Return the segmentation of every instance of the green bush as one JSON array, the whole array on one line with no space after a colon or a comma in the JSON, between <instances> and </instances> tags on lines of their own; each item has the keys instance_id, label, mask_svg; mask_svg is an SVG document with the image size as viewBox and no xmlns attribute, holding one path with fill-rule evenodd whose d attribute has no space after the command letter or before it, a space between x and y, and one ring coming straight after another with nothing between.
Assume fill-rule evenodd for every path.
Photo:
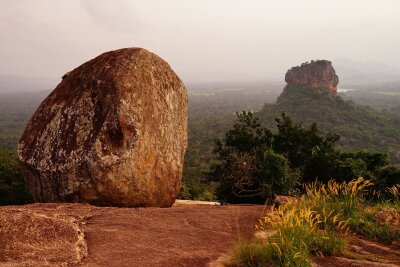
<instances>
[{"instance_id":1,"label":"green bush","mask_svg":"<svg viewBox=\"0 0 400 267\"><path fill-rule=\"evenodd\" d=\"M395 201L390 203L386 202L372 205L365 199L365 194L372 186L371 182L362 178L358 178L349 182L340 182L330 181L326 184L316 182L306 185L304 195L299 199L280 206L276 209L272 208L261 220L258 229L265 232L264 238L246 242L240 241L227 265L234 266L311 266L311 255L342 255L347 253L347 236L352 232L367 238L389 243L400 240L400 232L398 228L380 224L374 217L377 211L387 209L399 209L399 203Z\"/></svg>"},{"instance_id":2,"label":"green bush","mask_svg":"<svg viewBox=\"0 0 400 267\"><path fill-rule=\"evenodd\" d=\"M379 151L360 150L352 151L344 151L335 145L340 138L336 133L323 134L318 128L316 124L306 127L301 124L293 123L292 119L283 113L280 118L275 119L277 132L274 133L260 124L258 119L250 112L237 113L238 121L226 134L224 139L216 143L215 153L219 161L214 167L210 177L219 183L217 190L217 196L222 202L241 203L263 203L266 199L276 194L288 194L301 182L312 182L317 179L325 183L333 179L337 181L350 181L359 177L363 177L374 182L373 190L382 190L400 182L400 170L396 167L388 167L389 162L387 154Z\"/></svg>"},{"instance_id":3,"label":"green bush","mask_svg":"<svg viewBox=\"0 0 400 267\"><path fill-rule=\"evenodd\" d=\"M271 149L272 133L267 129L262 127L251 112L237 113L238 123L234 125L232 129L227 132L224 139L216 143L215 153L220 163L215 165L211 175L211 179L220 182L216 192L219 200L223 202L236 203L265 203L266 198L271 197L275 194L288 194L297 184L297 176L290 172L288 160L282 155L276 153Z\"/></svg>"},{"instance_id":4,"label":"green bush","mask_svg":"<svg viewBox=\"0 0 400 267\"><path fill-rule=\"evenodd\" d=\"M207 191L209 190L204 190L199 196L195 198L195 200L204 201L217 201L217 197L211 192Z\"/></svg>"},{"instance_id":5,"label":"green bush","mask_svg":"<svg viewBox=\"0 0 400 267\"><path fill-rule=\"evenodd\" d=\"M191 193L190 192L190 188L186 183L182 182L181 185L180 191L178 197L178 199L188 200L192 199Z\"/></svg>"},{"instance_id":6,"label":"green bush","mask_svg":"<svg viewBox=\"0 0 400 267\"><path fill-rule=\"evenodd\" d=\"M295 173L291 173L289 167L288 160L283 156L274 152L273 150L269 149L263 155L260 162L259 176L263 178L262 183L262 189L264 198L270 197L276 194L289 194L298 184L298 175Z\"/></svg>"},{"instance_id":7,"label":"green bush","mask_svg":"<svg viewBox=\"0 0 400 267\"><path fill-rule=\"evenodd\" d=\"M391 187L395 185L400 184L400 167L398 166L386 166L378 170L377 175L373 181L377 186L377 188L381 190L387 187Z\"/></svg>"},{"instance_id":8,"label":"green bush","mask_svg":"<svg viewBox=\"0 0 400 267\"><path fill-rule=\"evenodd\" d=\"M12 152L0 149L0 205L9 205L24 204L32 202L31 197L26 188L24 180L22 176L19 171L19 164L15 154Z\"/></svg>"}]
</instances>

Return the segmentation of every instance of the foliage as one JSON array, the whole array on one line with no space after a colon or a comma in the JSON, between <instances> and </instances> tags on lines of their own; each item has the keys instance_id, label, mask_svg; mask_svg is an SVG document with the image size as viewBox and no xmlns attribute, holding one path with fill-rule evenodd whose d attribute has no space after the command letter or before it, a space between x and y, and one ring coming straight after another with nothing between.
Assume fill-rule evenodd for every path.
<instances>
[{"instance_id":1,"label":"foliage","mask_svg":"<svg viewBox=\"0 0 400 267\"><path fill-rule=\"evenodd\" d=\"M191 193L190 191L190 187L183 182L181 184L180 191L178 195L178 199L188 200L192 199Z\"/></svg>"},{"instance_id":2,"label":"foliage","mask_svg":"<svg viewBox=\"0 0 400 267\"><path fill-rule=\"evenodd\" d=\"M190 188L191 194L191 199L197 199L206 191L213 193L215 188L214 184L205 179L210 171L212 166L218 162L213 152L215 140L223 138L225 132L227 132L234 123L235 118L232 114L239 110L260 110L265 102L271 102L277 97L278 92L270 90L265 90L277 86L274 84L256 84L228 85L224 84L222 85L211 85L211 89L204 85L199 86L195 85L191 85L188 91L189 95L188 128L189 141L185 156L183 179L184 185ZM251 86L251 90L246 90L247 86ZM240 88L235 87L240 86Z\"/></svg>"},{"instance_id":3,"label":"foliage","mask_svg":"<svg viewBox=\"0 0 400 267\"><path fill-rule=\"evenodd\" d=\"M261 118L261 124L270 127L272 133L277 131L275 118L280 117L282 111L292 118L292 124L296 126L295 122L302 122L303 128L307 128L317 121L319 128L325 131L333 131L341 135L341 139L334 143L345 150L365 148L388 152L390 162L400 162L396 155L399 150L399 138L400 120L398 115L388 113L398 107L399 94L395 95L397 87L392 90L393 94L378 94L374 86L373 91L362 90L347 92L346 96L350 95L354 100L380 109L385 108L388 112L380 112L368 107L356 105L351 101L346 101L340 96L335 97L322 90L310 90L306 88L295 90L274 104L266 104L262 110L253 115ZM281 84L253 84L231 85L222 84L197 87L192 85L189 91L189 143L186 151L182 186L186 186L189 193L184 196L192 199L198 198L204 193L208 192L214 194L215 184L206 179L208 174L219 161L213 153L215 139L222 139L224 135L235 123L234 112L238 110L259 110L265 102L273 103L279 93L276 89L281 88ZM333 173L324 174L323 164L330 166L330 160L334 160L337 169L341 166L347 168L348 177L355 177L360 173L374 181L376 189L383 189L386 185L394 184L398 176L398 167L385 166L371 173L360 160L353 160L330 153L328 147L320 145L314 148L312 153L316 153L315 163L309 165L321 170L304 176L305 169L299 169L293 168L292 163L288 161L290 174L297 173L297 177L305 176L304 181L313 180L317 175L319 180L326 181L330 178L343 179L341 175ZM5 95L0 98L0 148L15 149L18 140L29 118L42 100L50 92L44 91L36 93ZM299 150L309 155L309 149L306 147ZM383 90L389 90L386 84ZM326 134L321 136L326 139ZM321 158L325 154L326 159Z\"/></svg>"},{"instance_id":4,"label":"foliage","mask_svg":"<svg viewBox=\"0 0 400 267\"><path fill-rule=\"evenodd\" d=\"M267 129L261 126L258 118L254 117L253 113L249 111L244 111L241 113L236 113L237 117L237 122L232 129L228 131L225 135L224 144L217 140L217 146L216 151L220 158L226 157L226 153L230 153L232 149L233 150L238 152L251 153L256 153L268 149L271 145L271 140L272 136L271 132Z\"/></svg>"},{"instance_id":5,"label":"foliage","mask_svg":"<svg viewBox=\"0 0 400 267\"><path fill-rule=\"evenodd\" d=\"M333 148L335 142L339 140L339 136L335 134L328 134L324 137L314 122L309 128L304 127L300 124L294 124L291 118L284 113L282 113L280 118L275 118L277 130L277 133L273 135L273 149L277 152L283 154L289 161L292 168L298 168L302 167L312 154L314 147L322 146L326 149Z\"/></svg>"},{"instance_id":6,"label":"foliage","mask_svg":"<svg viewBox=\"0 0 400 267\"><path fill-rule=\"evenodd\" d=\"M216 142L216 148L214 152L217 156L218 162L211 173L211 178L221 183L217 189L217 195L220 200L235 203L245 202L263 203L265 199L276 194L287 194L296 187L298 181L311 182L317 180L324 182L334 179L341 181L349 181L358 177L365 177L377 183L375 190L389 187L397 181L398 173L396 168L387 167L389 162L386 154L382 152L365 150L351 151L343 151L335 145L340 138L336 133L323 134L314 123L309 127L294 123L284 112L280 118L275 119L277 131L273 133L268 129L263 127L253 113L249 112L237 113L238 121L226 134L224 140Z\"/></svg>"},{"instance_id":7,"label":"foliage","mask_svg":"<svg viewBox=\"0 0 400 267\"><path fill-rule=\"evenodd\" d=\"M19 139L27 123L29 118L33 113L40 103L45 97L49 92L44 90L43 92L12 94L8 95L4 94L0 96L0 148L11 150L14 150Z\"/></svg>"},{"instance_id":8,"label":"foliage","mask_svg":"<svg viewBox=\"0 0 400 267\"><path fill-rule=\"evenodd\" d=\"M274 152L274 151L270 149L265 152L261 161L260 162L261 166L260 171L261 172L260 176L266 179L262 185L262 189L264 193L263 198L272 196L276 194L289 194L298 184L298 177L297 173L291 173L289 167L288 160L283 156Z\"/></svg>"},{"instance_id":9,"label":"foliage","mask_svg":"<svg viewBox=\"0 0 400 267\"><path fill-rule=\"evenodd\" d=\"M260 267L267 266L282 266L305 267L311 266L308 257L302 257L308 253L305 246L299 246L298 239L286 239L286 236L281 236L280 245L273 245L277 242L272 243L266 242L245 242L243 241L236 246L233 257L229 261L224 264L227 266Z\"/></svg>"},{"instance_id":10,"label":"foliage","mask_svg":"<svg viewBox=\"0 0 400 267\"><path fill-rule=\"evenodd\" d=\"M203 191L199 196L195 198L195 200L204 201L217 201L217 199L215 195L211 192L206 189L206 190Z\"/></svg>"},{"instance_id":11,"label":"foliage","mask_svg":"<svg viewBox=\"0 0 400 267\"><path fill-rule=\"evenodd\" d=\"M344 98L349 99L354 101L358 104L365 106L369 106L377 110L380 110L385 113L395 113L400 114L400 101L399 84L395 85L385 85L385 88L380 85L370 86L361 90L351 90L347 92L343 96ZM376 90L378 86L381 90Z\"/></svg>"},{"instance_id":12,"label":"foliage","mask_svg":"<svg viewBox=\"0 0 400 267\"><path fill-rule=\"evenodd\" d=\"M0 205L5 205L24 204L29 203L32 201L30 196L26 189L24 181L22 176L19 171L18 161L17 161L16 157L12 152L0 149Z\"/></svg>"},{"instance_id":13,"label":"foliage","mask_svg":"<svg viewBox=\"0 0 400 267\"><path fill-rule=\"evenodd\" d=\"M400 116L375 110L366 106L357 105L350 101L346 101L340 96L334 96L325 90L320 90L313 88L296 88L283 97L279 97L275 104L266 104L262 110L256 114L265 125L269 127L275 127L275 120L283 111L295 121L307 125L317 122L320 129L329 132L334 132L341 136L341 139L337 142L339 146L346 150L355 149L369 149L388 152L390 162L400 162L400 158L397 156L400 148Z\"/></svg>"},{"instance_id":14,"label":"foliage","mask_svg":"<svg viewBox=\"0 0 400 267\"><path fill-rule=\"evenodd\" d=\"M396 185L400 184L400 167L398 166L386 166L384 167L379 169L377 173L377 175L374 180L375 185L376 183L376 188L382 191L385 187L392 187Z\"/></svg>"},{"instance_id":15,"label":"foliage","mask_svg":"<svg viewBox=\"0 0 400 267\"><path fill-rule=\"evenodd\" d=\"M217 195L220 200L224 202L237 203L264 203L266 198L278 193L283 194L288 193L295 187L296 183L295 177L289 173L289 168L287 159L281 155L277 154L271 149L272 133L267 129L261 126L257 118L253 117L253 113L245 111L241 113L237 113L238 121L231 130L227 132L223 141L217 141L215 151L214 151L220 164L216 164L211 174L211 179L219 181L219 185L217 189Z\"/></svg>"},{"instance_id":16,"label":"foliage","mask_svg":"<svg viewBox=\"0 0 400 267\"><path fill-rule=\"evenodd\" d=\"M357 151L344 152L337 148L329 145L328 147L324 145L315 147L311 156L306 162L303 175L305 181L311 182L317 178L321 181L327 181L331 179L335 179L339 181L348 181L357 177L365 177L372 180L378 180L380 177L385 178L381 174L381 169L388 165L387 155L384 152L363 150ZM385 187L390 186L382 181Z\"/></svg>"},{"instance_id":17,"label":"foliage","mask_svg":"<svg viewBox=\"0 0 400 267\"><path fill-rule=\"evenodd\" d=\"M388 225L381 225L375 218L376 212L385 208L392 208L399 209L398 192L393 188L388 188L384 190L392 190L391 198L373 203L369 202L368 197L373 186L371 181L360 178L349 182L343 182L329 181L327 185L316 182L309 184L306 188L306 194L304 197L306 204L312 206L315 211L335 214L339 214L338 219L347 221L347 225L352 232L364 236L369 239L373 239L379 241L389 243L400 239L400 231L392 228Z\"/></svg>"},{"instance_id":18,"label":"foliage","mask_svg":"<svg viewBox=\"0 0 400 267\"><path fill-rule=\"evenodd\" d=\"M386 162L400 162L398 155L400 140L400 116L378 111L365 106L356 105L351 101L346 101L340 96L333 96L324 90L319 90L307 88L299 88L299 90L294 90L284 97L279 98L278 102L274 104L266 104L263 109L252 116L260 116L262 126L268 126L273 134L277 135L281 134L281 139L272 140L272 147L275 153L282 154L288 159L290 174L296 173L303 181L314 181L317 176L319 180L327 182L330 178L345 181L361 176L371 179L375 184L374 190L381 189L390 185L391 181L396 179L396 168L387 166ZM194 158L207 157L207 163L198 160L197 166L201 166L196 174L190 177L201 176L210 171L210 166L220 163L209 154L210 149L209 142L214 138L222 138L221 132L228 130L229 126L234 124L232 117L227 116L222 119L213 119L210 115L209 119L209 126L199 127L195 131L200 134L195 140L203 139L203 134L209 137L207 141L197 143L199 154L189 156ZM365 151L377 159L376 164L372 164L362 154ZM184 168L194 170L195 164L191 164ZM329 132L324 135L319 129ZM286 118L281 116L282 112L287 114ZM316 122L318 123L318 128L312 125ZM370 167L373 165L378 168Z\"/></svg>"},{"instance_id":19,"label":"foliage","mask_svg":"<svg viewBox=\"0 0 400 267\"><path fill-rule=\"evenodd\" d=\"M272 208L261 221L259 229L265 233L265 238L261 240L254 240L250 242L240 242L228 264L234 266L311 266L310 255L340 255L346 253L346 237L352 232L382 241L395 241L400 239L400 231L381 225L372 217L376 211L382 209L382 205L399 208L399 204L394 197L390 203L386 202L370 206L364 195L372 185L371 181L360 178L348 182L338 182L331 180L326 184L315 182L305 186L305 194L297 201L292 201L276 209ZM393 195L398 194L398 190Z\"/></svg>"}]
</instances>

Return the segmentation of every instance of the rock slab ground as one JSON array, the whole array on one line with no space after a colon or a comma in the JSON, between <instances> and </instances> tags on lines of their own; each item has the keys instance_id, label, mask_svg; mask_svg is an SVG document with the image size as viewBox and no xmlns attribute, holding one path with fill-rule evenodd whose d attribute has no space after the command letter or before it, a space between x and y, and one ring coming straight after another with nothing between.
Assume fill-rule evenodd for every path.
<instances>
[{"instance_id":1,"label":"rock slab ground","mask_svg":"<svg viewBox=\"0 0 400 267\"><path fill-rule=\"evenodd\" d=\"M171 208L110 208L92 206L87 204L35 204L23 206L0 207L0 266L10 267L35 266L116 266L120 267L129 266L152 267L161 266L165 267L186 266L194 267L198 266L221 267L221 263L231 252L238 238L254 238L255 226L264 212L264 206L239 205L223 206L180 202ZM350 250L357 258L335 257L315 257L313 266L320 267L358 266L363 267L387 267L400 266L400 253L398 249L353 237L349 242Z\"/></svg>"},{"instance_id":2,"label":"rock slab ground","mask_svg":"<svg viewBox=\"0 0 400 267\"><path fill-rule=\"evenodd\" d=\"M252 236L256 224L263 211L263 206L221 206L199 205L175 205L171 208L111 208L97 207L86 204L32 204L34 205L0 207L0 244L6 244L0 250L0 266L139 266L143 267L150 266L206 266L211 262L230 252L239 236L248 237Z\"/></svg>"}]
</instances>

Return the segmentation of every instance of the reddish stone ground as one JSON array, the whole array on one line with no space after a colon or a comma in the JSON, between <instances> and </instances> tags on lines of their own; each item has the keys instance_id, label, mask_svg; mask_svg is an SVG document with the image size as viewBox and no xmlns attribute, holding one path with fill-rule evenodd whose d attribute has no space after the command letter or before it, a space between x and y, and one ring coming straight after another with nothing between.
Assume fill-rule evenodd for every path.
<instances>
[{"instance_id":1,"label":"reddish stone ground","mask_svg":"<svg viewBox=\"0 0 400 267\"><path fill-rule=\"evenodd\" d=\"M111 208L99 207L83 204L35 204L33 205L0 207L0 266L58 266L62 265L91 266L206 266L231 250L239 237L251 237L254 231L254 227L263 211L263 206L220 206L198 205L177 205L171 208Z\"/></svg>"},{"instance_id":2,"label":"reddish stone ground","mask_svg":"<svg viewBox=\"0 0 400 267\"><path fill-rule=\"evenodd\" d=\"M375 242L362 239L354 236L350 236L348 242L349 248L349 252L353 254L348 257L336 257L332 256L328 257L314 257L314 267L338 267L342 266L349 267L393 267L400 266L400 248L397 246L386 246L382 244Z\"/></svg>"},{"instance_id":3,"label":"reddish stone ground","mask_svg":"<svg viewBox=\"0 0 400 267\"><path fill-rule=\"evenodd\" d=\"M137 266L141 267L152 266L209 266L212 261L214 266L218 266L217 259L231 253L236 240L240 237L250 238L254 235L255 226L263 212L264 206L242 206L238 205L226 206L194 205L192 202L179 204L171 208L115 208L97 207L85 204L36 204L32 205L0 207L0 266ZM328 266L335 267L343 266L364 267L387 267L400 266L400 252L398 247L391 247L358 238L353 236L349 241L350 250L355 257L315 257L313 266L324 267Z\"/></svg>"}]
</instances>

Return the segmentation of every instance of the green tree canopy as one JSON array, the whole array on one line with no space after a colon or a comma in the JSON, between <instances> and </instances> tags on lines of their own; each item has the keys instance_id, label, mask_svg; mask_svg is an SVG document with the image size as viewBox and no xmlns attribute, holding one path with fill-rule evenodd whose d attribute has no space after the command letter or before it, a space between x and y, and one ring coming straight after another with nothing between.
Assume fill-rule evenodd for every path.
<instances>
[{"instance_id":1,"label":"green tree canopy","mask_svg":"<svg viewBox=\"0 0 400 267\"><path fill-rule=\"evenodd\" d=\"M323 182L333 179L339 181L349 181L355 178L362 177L373 181L379 189L399 183L400 177L398 167L388 167L388 158L386 153L366 150L352 151L343 151L337 147L336 143L340 138L336 133L322 133L315 123L306 128L301 124L294 123L291 118L282 113L280 118L276 118L277 130L274 134L268 129L263 127L251 112L237 113L237 123L225 135L224 139L216 142L216 147L214 152L217 156L219 163L215 165L211 174L212 179L219 182L217 189L217 196L222 201L234 203L262 203L268 198L278 194L287 194L297 187L300 182L311 182L317 179Z\"/></svg>"},{"instance_id":2,"label":"green tree canopy","mask_svg":"<svg viewBox=\"0 0 400 267\"><path fill-rule=\"evenodd\" d=\"M23 178L19 171L19 164L17 160L16 155L12 152L5 150L0 149L0 205L26 204L32 201L29 193L27 192Z\"/></svg>"}]
</instances>

